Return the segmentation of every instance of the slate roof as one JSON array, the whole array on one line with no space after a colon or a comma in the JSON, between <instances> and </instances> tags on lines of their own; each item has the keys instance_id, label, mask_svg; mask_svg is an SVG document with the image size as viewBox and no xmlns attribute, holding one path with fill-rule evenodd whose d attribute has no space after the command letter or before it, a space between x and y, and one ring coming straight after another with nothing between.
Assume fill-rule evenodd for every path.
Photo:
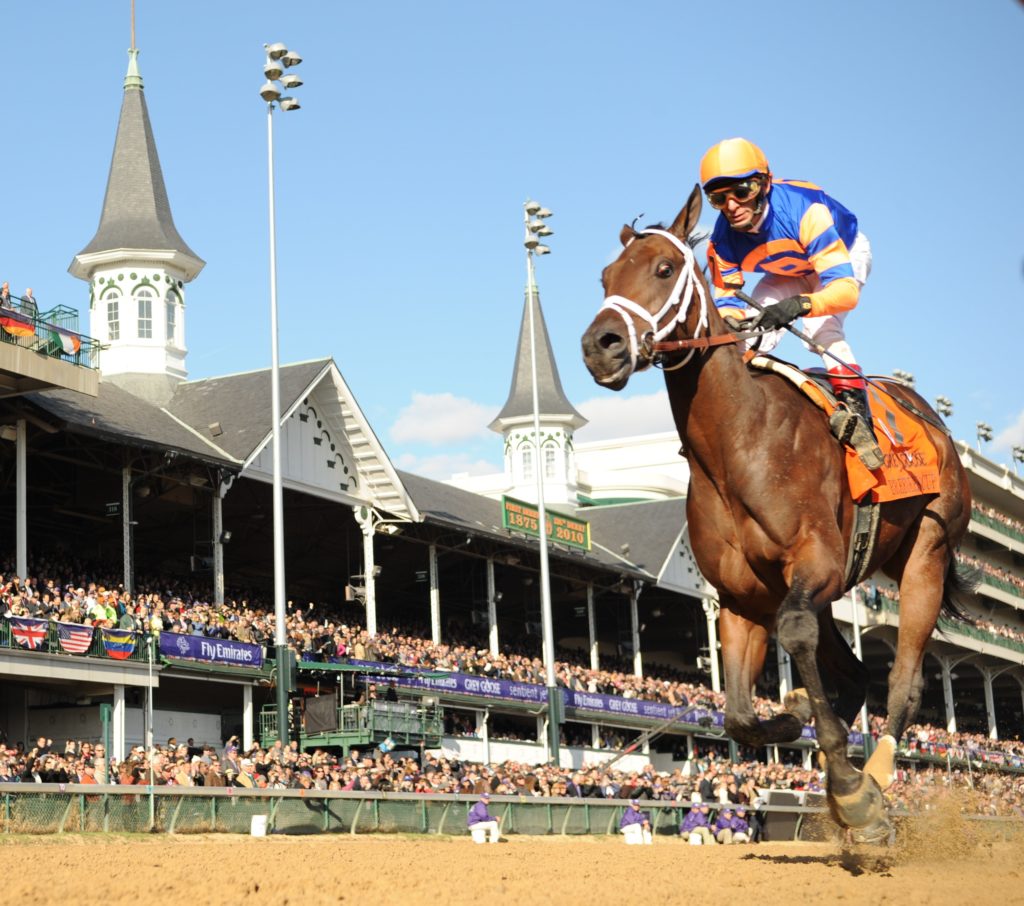
<instances>
[{"instance_id":1,"label":"slate roof","mask_svg":"<svg viewBox=\"0 0 1024 906\"><path fill-rule=\"evenodd\" d=\"M184 382L178 385L167 409L238 460L245 461L272 429L271 404L271 369L267 369ZM280 366L280 382L282 415L331 363L331 358ZM223 433L215 438L209 430L209 425L220 422Z\"/></svg>"},{"instance_id":2,"label":"slate roof","mask_svg":"<svg viewBox=\"0 0 1024 906\"><path fill-rule=\"evenodd\" d=\"M114 442L130 441L142 447L178 450L217 464L241 465L271 430L270 369L181 383L167 406L162 408L133 395L115 384L100 381L98 397L92 398L70 391L57 390L28 394L25 398L73 431L92 435ZM280 367L282 412L286 411L330 363L330 358ZM224 433L214 438L207 426L219 420Z\"/></svg>"},{"instance_id":3,"label":"slate roof","mask_svg":"<svg viewBox=\"0 0 1024 906\"><path fill-rule=\"evenodd\" d=\"M530 308L532 304L534 321L537 357L537 374L539 411L542 417L558 416L571 417L575 429L584 425L588 422L571 404L562 388L538 294L534 291L524 305L510 391L503 408L490 424L491 430L502 431L502 421L532 416L533 412L530 335L529 324Z\"/></svg>"},{"instance_id":4,"label":"slate roof","mask_svg":"<svg viewBox=\"0 0 1024 906\"><path fill-rule=\"evenodd\" d=\"M685 514L685 500L676 499L615 506L576 508L574 515L591 522L593 549L583 557L577 553L566 553L553 545L549 550L551 556L615 570L652 582L657 577L681 533ZM399 472L400 479L425 520L507 541L514 538L529 544L534 544L502 528L500 502L441 482L406 472ZM629 544L629 554L622 554L622 544Z\"/></svg>"},{"instance_id":5,"label":"slate roof","mask_svg":"<svg viewBox=\"0 0 1024 906\"><path fill-rule=\"evenodd\" d=\"M204 263L183 240L174 224L140 78L135 73L133 56L126 81L123 100L99 226L93 238L78 255L120 249L174 250L194 258L201 269Z\"/></svg>"}]
</instances>

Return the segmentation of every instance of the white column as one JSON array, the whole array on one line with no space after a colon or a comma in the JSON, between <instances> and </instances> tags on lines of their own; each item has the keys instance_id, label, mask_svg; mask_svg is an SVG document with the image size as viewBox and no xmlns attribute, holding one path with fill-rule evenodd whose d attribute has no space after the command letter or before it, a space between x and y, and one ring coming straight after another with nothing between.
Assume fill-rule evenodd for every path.
<instances>
[{"instance_id":1,"label":"white column","mask_svg":"<svg viewBox=\"0 0 1024 906\"><path fill-rule=\"evenodd\" d=\"M130 465L125 465L122 471L122 527L123 549L123 583L126 591L133 592L132 529L131 470Z\"/></svg>"},{"instance_id":2,"label":"white column","mask_svg":"<svg viewBox=\"0 0 1024 906\"><path fill-rule=\"evenodd\" d=\"M106 754L113 755L119 764L124 758L126 753L125 741L125 720L126 716L125 699L125 686L121 684L113 684L113 697L111 743L113 751Z\"/></svg>"},{"instance_id":3,"label":"white column","mask_svg":"<svg viewBox=\"0 0 1024 906\"><path fill-rule=\"evenodd\" d=\"M366 630L371 637L375 637L377 633L377 619L375 590L374 525L375 521L372 512L367 519L360 525L363 536L363 548L366 624Z\"/></svg>"},{"instance_id":4,"label":"white column","mask_svg":"<svg viewBox=\"0 0 1024 906\"><path fill-rule=\"evenodd\" d=\"M222 491L222 484L218 482L212 498L212 534L214 603L221 606L224 602L224 551L221 537L223 532Z\"/></svg>"},{"instance_id":5,"label":"white column","mask_svg":"<svg viewBox=\"0 0 1024 906\"><path fill-rule=\"evenodd\" d=\"M599 670L599 650L596 632L596 623L594 603L594 590L592 582L587 584L587 604L588 636L590 660L590 668L595 671Z\"/></svg>"},{"instance_id":6,"label":"white column","mask_svg":"<svg viewBox=\"0 0 1024 906\"><path fill-rule=\"evenodd\" d=\"M633 653L634 674L638 677L643 677L642 658L640 648L640 641L638 611L638 598L641 584L633 581L630 593L630 612Z\"/></svg>"},{"instance_id":7,"label":"white column","mask_svg":"<svg viewBox=\"0 0 1024 906\"><path fill-rule=\"evenodd\" d=\"M988 724L989 738L995 740L999 739L995 710L993 687L993 680L996 674L992 670L983 667L979 667L983 680L984 695Z\"/></svg>"},{"instance_id":8,"label":"white column","mask_svg":"<svg viewBox=\"0 0 1024 906\"><path fill-rule=\"evenodd\" d=\"M253 689L249 684L242 687L243 702L242 711L242 744L243 750L248 751L252 747L254 740L254 722Z\"/></svg>"},{"instance_id":9,"label":"white column","mask_svg":"<svg viewBox=\"0 0 1024 906\"><path fill-rule=\"evenodd\" d=\"M27 558L27 424L25 419L18 419L16 423L16 572L23 579L27 578L29 573Z\"/></svg>"},{"instance_id":10,"label":"white column","mask_svg":"<svg viewBox=\"0 0 1024 906\"><path fill-rule=\"evenodd\" d=\"M438 573L437 550L436 545L430 545L428 549L429 569L429 581L431 637L433 644L437 645L441 643L440 595Z\"/></svg>"},{"instance_id":11,"label":"white column","mask_svg":"<svg viewBox=\"0 0 1024 906\"><path fill-rule=\"evenodd\" d=\"M486 560L488 616L488 632L489 650L492 656L499 656L499 638L497 616L497 594L495 586L494 561L492 557Z\"/></svg>"},{"instance_id":12,"label":"white column","mask_svg":"<svg viewBox=\"0 0 1024 906\"><path fill-rule=\"evenodd\" d=\"M592 724L591 727L592 728L591 733L592 740L591 744L592 748L596 749L600 748L600 727L596 724ZM1022 690L1022 695L1024 695L1024 690Z\"/></svg>"},{"instance_id":13,"label":"white column","mask_svg":"<svg viewBox=\"0 0 1024 906\"><path fill-rule=\"evenodd\" d=\"M941 672L947 724L947 731L951 733L956 733L956 721L951 672L953 665L951 661L945 658L940 658Z\"/></svg>"},{"instance_id":14,"label":"white column","mask_svg":"<svg viewBox=\"0 0 1024 906\"><path fill-rule=\"evenodd\" d=\"M711 668L711 680L713 692L721 692L721 674L719 662L717 624L719 608L718 602L710 598L705 598L702 602L702 607L706 615L709 645L709 657Z\"/></svg>"},{"instance_id":15,"label":"white column","mask_svg":"<svg viewBox=\"0 0 1024 906\"><path fill-rule=\"evenodd\" d=\"M858 660L864 663L860 625L860 615L861 597L856 586L849 591L854 654ZM871 726L867 708L866 695L860 709L861 723L861 728L865 738L864 749L867 753L867 739L871 737Z\"/></svg>"},{"instance_id":16,"label":"white column","mask_svg":"<svg viewBox=\"0 0 1024 906\"><path fill-rule=\"evenodd\" d=\"M490 764L489 715L489 710L485 709L476 712L477 728L477 732L483 743L483 764Z\"/></svg>"}]
</instances>

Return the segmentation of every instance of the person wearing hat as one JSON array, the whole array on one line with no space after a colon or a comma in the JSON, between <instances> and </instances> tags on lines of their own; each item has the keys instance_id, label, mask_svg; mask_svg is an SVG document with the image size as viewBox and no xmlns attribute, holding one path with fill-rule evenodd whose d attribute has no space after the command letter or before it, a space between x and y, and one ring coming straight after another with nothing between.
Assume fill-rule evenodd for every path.
<instances>
[{"instance_id":1,"label":"person wearing hat","mask_svg":"<svg viewBox=\"0 0 1024 906\"><path fill-rule=\"evenodd\" d=\"M801 180L784 180L774 177L763 150L745 138L731 138L717 143L702 157L699 181L710 205L719 212L707 253L719 314L733 325L770 332L758 341L759 352L768 353L778 341L782 328L801 318L808 349L822 353L827 375L840 406L830 422L841 442L852 446L869 470L882 466L882 455L875 438L864 378L845 334L844 321L857 304L871 269L871 248L854 214L815 184ZM752 313L735 294L745 285L744 273L764 274L751 295L765 310Z\"/></svg>"},{"instance_id":2,"label":"person wearing hat","mask_svg":"<svg viewBox=\"0 0 1024 906\"><path fill-rule=\"evenodd\" d=\"M489 792L483 792L469 811L467 818L467 825L474 842L480 844L487 842L494 844L498 843L500 838L500 830L498 821L490 814L488 808L491 796Z\"/></svg>"},{"instance_id":3,"label":"person wearing hat","mask_svg":"<svg viewBox=\"0 0 1024 906\"><path fill-rule=\"evenodd\" d=\"M625 811L620 821L620 829L627 844L644 844L651 845L653 841L649 815L640 809L640 800L634 798L630 800L630 805Z\"/></svg>"},{"instance_id":4,"label":"person wearing hat","mask_svg":"<svg viewBox=\"0 0 1024 906\"><path fill-rule=\"evenodd\" d=\"M714 825L714 831L717 842L725 845L749 842L749 826L744 815L739 817L730 805L722 808Z\"/></svg>"},{"instance_id":5,"label":"person wearing hat","mask_svg":"<svg viewBox=\"0 0 1024 906\"><path fill-rule=\"evenodd\" d=\"M691 807L680 826L680 835L686 839L688 843L695 845L714 845L716 841L710 826L709 813L709 806L701 801L700 793L694 792L691 797Z\"/></svg>"}]
</instances>

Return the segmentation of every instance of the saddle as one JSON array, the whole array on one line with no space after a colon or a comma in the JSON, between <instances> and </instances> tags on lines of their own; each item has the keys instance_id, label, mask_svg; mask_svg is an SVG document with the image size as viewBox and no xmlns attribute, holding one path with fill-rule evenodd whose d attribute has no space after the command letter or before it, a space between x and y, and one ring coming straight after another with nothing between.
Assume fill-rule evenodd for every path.
<instances>
[{"instance_id":1,"label":"saddle","mask_svg":"<svg viewBox=\"0 0 1024 906\"><path fill-rule=\"evenodd\" d=\"M939 467L937 450L923 423L878 385L893 382L888 378L873 377L868 389L868 398L877 438L885 460L881 468L871 471L862 462L854 450L844 446L847 481L852 500L856 503L855 521L848 553L846 579L848 588L860 581L870 559L877 534L879 504L910 497L939 493ZM839 407L826 373L819 369L802 370L791 364L767 355L747 353L747 367L779 375L792 383L830 418Z\"/></svg>"}]
</instances>

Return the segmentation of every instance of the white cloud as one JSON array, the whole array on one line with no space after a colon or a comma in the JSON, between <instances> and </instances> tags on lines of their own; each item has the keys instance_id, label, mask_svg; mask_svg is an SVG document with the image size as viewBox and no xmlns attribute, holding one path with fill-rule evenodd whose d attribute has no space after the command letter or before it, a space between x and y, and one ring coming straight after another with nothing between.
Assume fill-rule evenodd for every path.
<instances>
[{"instance_id":1,"label":"white cloud","mask_svg":"<svg viewBox=\"0 0 1024 906\"><path fill-rule=\"evenodd\" d=\"M402 409L389 431L390 437L398 443L424 443L436 446L468 439L487 436L487 425L497 412L494 408L448 393L433 394L413 393L411 404Z\"/></svg>"},{"instance_id":2,"label":"white cloud","mask_svg":"<svg viewBox=\"0 0 1024 906\"><path fill-rule=\"evenodd\" d=\"M1012 425L996 434L993 440L993 448L1000 450L1009 451L1011 447L1017 444L1024 444L1024 410L1017 417L1015 421Z\"/></svg>"},{"instance_id":3,"label":"white cloud","mask_svg":"<svg viewBox=\"0 0 1024 906\"><path fill-rule=\"evenodd\" d=\"M581 442L595 441L628 436L673 431L675 427L672 419L666 390L661 390L651 394L626 397L610 393L585 401L576 407L590 422L576 433L576 439Z\"/></svg>"},{"instance_id":4,"label":"white cloud","mask_svg":"<svg viewBox=\"0 0 1024 906\"><path fill-rule=\"evenodd\" d=\"M397 466L405 471L436 480L447 480L458 474L465 473L472 476L498 473L502 471L502 465L475 458L471 454L457 453L441 453L423 458L412 453L404 453L399 456L396 462Z\"/></svg>"}]
</instances>

